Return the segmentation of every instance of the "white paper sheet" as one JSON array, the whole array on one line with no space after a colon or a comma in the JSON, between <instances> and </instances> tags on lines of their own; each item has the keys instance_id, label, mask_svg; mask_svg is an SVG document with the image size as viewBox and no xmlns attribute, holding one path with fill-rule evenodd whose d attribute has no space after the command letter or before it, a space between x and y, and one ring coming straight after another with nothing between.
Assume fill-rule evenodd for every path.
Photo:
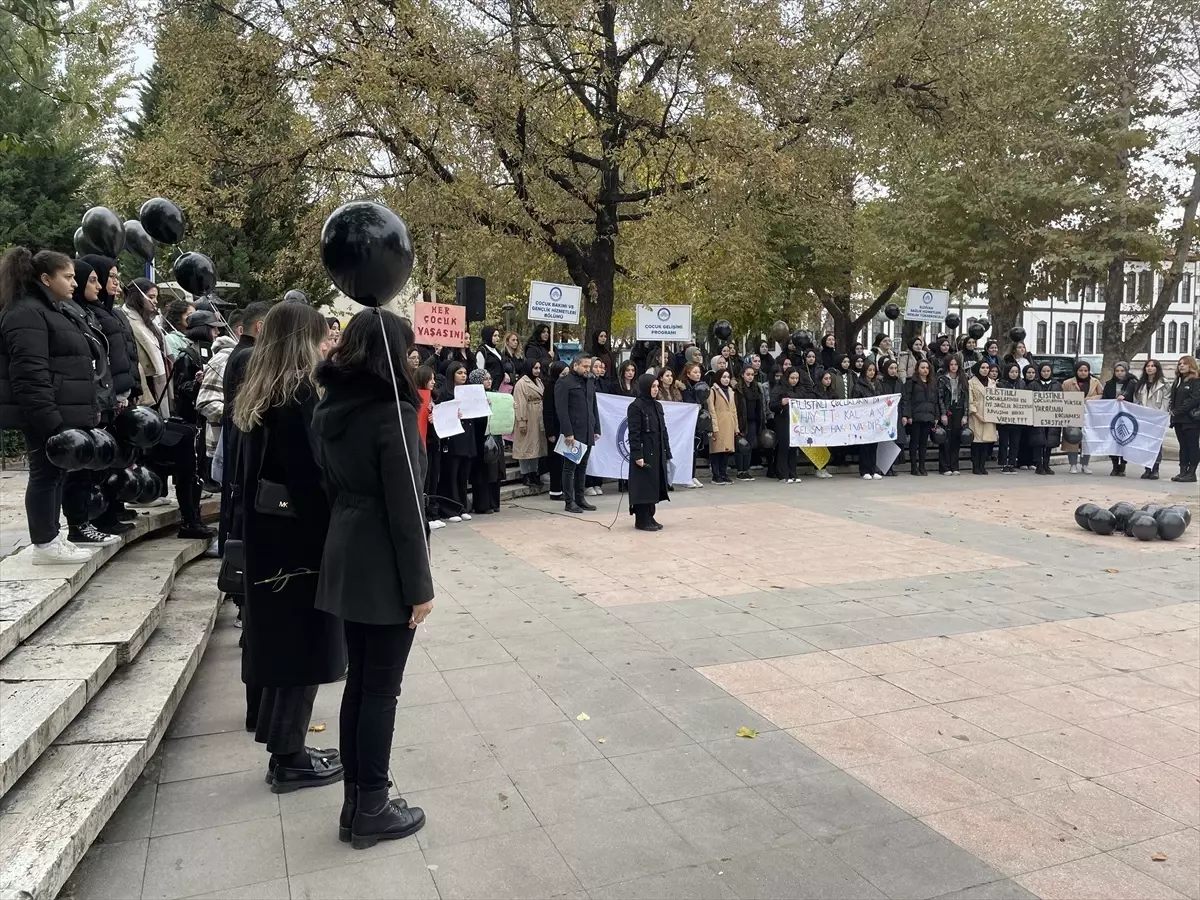
<instances>
[{"instance_id":1,"label":"white paper sheet","mask_svg":"<svg viewBox=\"0 0 1200 900\"><path fill-rule=\"evenodd\" d=\"M483 385L456 385L455 390L455 401L461 403L462 419L486 418L490 415L490 408Z\"/></svg>"},{"instance_id":2,"label":"white paper sheet","mask_svg":"<svg viewBox=\"0 0 1200 900\"><path fill-rule=\"evenodd\" d=\"M432 411L432 422L437 436L444 439L464 432L459 416L459 412L462 406L461 402L456 399L435 404Z\"/></svg>"}]
</instances>

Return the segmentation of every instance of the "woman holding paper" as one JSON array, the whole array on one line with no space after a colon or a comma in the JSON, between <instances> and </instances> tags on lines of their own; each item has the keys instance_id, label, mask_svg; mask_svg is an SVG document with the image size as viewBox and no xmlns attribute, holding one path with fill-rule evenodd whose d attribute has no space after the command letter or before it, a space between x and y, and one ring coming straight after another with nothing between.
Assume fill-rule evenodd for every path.
<instances>
[{"instance_id":1,"label":"woman holding paper","mask_svg":"<svg viewBox=\"0 0 1200 900\"><path fill-rule=\"evenodd\" d=\"M635 529L646 531L659 531L664 527L654 519L657 502L669 501L668 486L670 480L668 462L672 457L663 407L659 401L659 384L654 375L648 372L637 380L637 394L628 409L628 435L631 464L629 478L630 513L635 516Z\"/></svg>"},{"instance_id":2,"label":"woman holding paper","mask_svg":"<svg viewBox=\"0 0 1200 900\"><path fill-rule=\"evenodd\" d=\"M458 523L473 518L467 511L467 493L471 462L476 454L474 432L471 420L462 420L463 432L442 437L442 458L440 492L444 510L452 513L447 520L452 523ZM447 370L445 382L436 402L440 404L455 400L455 387L467 384L467 369L461 362L452 362Z\"/></svg>"},{"instance_id":3,"label":"woman holding paper","mask_svg":"<svg viewBox=\"0 0 1200 900\"><path fill-rule=\"evenodd\" d=\"M1049 464L1053 449L1061 442L1061 427L1032 427L1031 442L1035 450L1035 457L1037 461L1036 474L1043 475L1051 475L1056 474ZM1038 377L1031 388L1036 392L1062 392L1062 385L1053 379L1053 370L1050 363L1044 362L1038 368Z\"/></svg>"},{"instance_id":4,"label":"woman holding paper","mask_svg":"<svg viewBox=\"0 0 1200 900\"><path fill-rule=\"evenodd\" d=\"M1081 360L1076 364L1074 377L1064 380L1062 387L1063 392L1083 393L1085 400L1102 398L1103 388L1099 380L1091 376L1089 363ZM1081 454L1081 445L1064 440L1061 449L1067 453L1070 474L1091 474L1089 454Z\"/></svg>"},{"instance_id":5,"label":"woman holding paper","mask_svg":"<svg viewBox=\"0 0 1200 900\"><path fill-rule=\"evenodd\" d=\"M853 386L853 397L857 399L873 398L879 395L879 386L876 382L877 367L875 362L867 361ZM882 479L882 474L878 473L876 465L877 443L858 445L858 456L859 474L865 480Z\"/></svg>"},{"instance_id":6,"label":"woman holding paper","mask_svg":"<svg viewBox=\"0 0 1200 900\"><path fill-rule=\"evenodd\" d=\"M489 418L476 418L464 423L464 428L470 427L474 438L476 453L472 460L470 483L472 499L472 510L475 514L490 515L500 510L500 488L505 468L502 442L499 436L489 436ZM469 374L467 383L482 386L485 393L492 391L494 384L491 374L485 369L476 369Z\"/></svg>"},{"instance_id":7,"label":"woman holding paper","mask_svg":"<svg viewBox=\"0 0 1200 900\"><path fill-rule=\"evenodd\" d=\"M995 424L984 420L987 392L991 386L991 366L984 358L975 364L969 386L969 421L972 434L971 454L973 474L987 475L986 461L997 438L997 429Z\"/></svg>"},{"instance_id":8,"label":"woman holding paper","mask_svg":"<svg viewBox=\"0 0 1200 900\"><path fill-rule=\"evenodd\" d=\"M1002 474L1014 474L1018 465L1022 426L1009 424L998 424L997 429L999 444L998 460ZM996 388L1008 390L1022 390L1026 387L1022 379L1020 366L1014 362L1002 364L1000 376L996 384Z\"/></svg>"}]
</instances>

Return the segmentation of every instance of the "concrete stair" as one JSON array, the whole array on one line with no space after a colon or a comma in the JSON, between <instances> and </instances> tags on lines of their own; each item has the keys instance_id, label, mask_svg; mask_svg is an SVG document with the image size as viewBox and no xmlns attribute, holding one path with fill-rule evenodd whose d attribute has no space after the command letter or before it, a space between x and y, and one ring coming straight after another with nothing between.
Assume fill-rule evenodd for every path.
<instances>
[{"instance_id":1,"label":"concrete stair","mask_svg":"<svg viewBox=\"0 0 1200 900\"><path fill-rule=\"evenodd\" d=\"M24 551L0 562L0 618L6 641L0 648L0 754L0 900L54 897L139 775L154 752L203 654L221 600L215 586L219 561L206 559L192 563L206 551L208 542L175 538L178 511L166 507L143 515L121 544L98 548L89 562L76 567L30 567Z\"/></svg>"}]
</instances>

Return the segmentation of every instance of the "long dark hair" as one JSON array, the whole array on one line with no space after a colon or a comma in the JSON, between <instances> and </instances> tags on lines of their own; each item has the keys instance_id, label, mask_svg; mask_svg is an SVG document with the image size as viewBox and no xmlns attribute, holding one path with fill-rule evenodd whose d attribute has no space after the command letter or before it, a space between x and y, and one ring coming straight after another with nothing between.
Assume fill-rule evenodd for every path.
<instances>
[{"instance_id":1,"label":"long dark hair","mask_svg":"<svg viewBox=\"0 0 1200 900\"><path fill-rule=\"evenodd\" d=\"M124 291L124 304L127 309L133 311L148 326L155 327L153 323L154 314L149 304L148 291L156 287L148 278L139 277L132 280L126 287Z\"/></svg>"},{"instance_id":2,"label":"long dark hair","mask_svg":"<svg viewBox=\"0 0 1200 900\"><path fill-rule=\"evenodd\" d=\"M407 361L409 346L403 321L396 315L387 310L377 308L356 313L343 331L336 347L328 355L328 365L347 374L369 374L390 385L393 381L393 373L400 398L418 409L420 401Z\"/></svg>"},{"instance_id":3,"label":"long dark hair","mask_svg":"<svg viewBox=\"0 0 1200 900\"><path fill-rule=\"evenodd\" d=\"M0 259L0 308L4 307L10 302L25 293L32 291L42 275L52 275L67 269L73 269L73 262L67 255L55 251L43 250L35 254L26 247L14 247L6 252Z\"/></svg>"},{"instance_id":4,"label":"long dark hair","mask_svg":"<svg viewBox=\"0 0 1200 900\"><path fill-rule=\"evenodd\" d=\"M1144 365L1139 381L1139 388L1146 385L1161 382L1165 380L1162 364L1155 358L1149 358ZM1147 378L1146 369L1151 363L1155 366L1156 376L1153 381Z\"/></svg>"}]
</instances>

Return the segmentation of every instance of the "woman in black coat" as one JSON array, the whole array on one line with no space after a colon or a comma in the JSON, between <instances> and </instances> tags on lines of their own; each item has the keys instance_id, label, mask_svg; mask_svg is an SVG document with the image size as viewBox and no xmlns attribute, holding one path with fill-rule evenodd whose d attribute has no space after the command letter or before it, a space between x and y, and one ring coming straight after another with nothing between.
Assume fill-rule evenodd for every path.
<instances>
[{"instance_id":1,"label":"woman in black coat","mask_svg":"<svg viewBox=\"0 0 1200 900\"><path fill-rule=\"evenodd\" d=\"M550 326L545 324L538 324L525 344L524 355L525 360L531 362L535 360L542 361L543 371L549 366L553 355L550 336Z\"/></svg>"},{"instance_id":2,"label":"woman in black coat","mask_svg":"<svg viewBox=\"0 0 1200 900\"><path fill-rule=\"evenodd\" d=\"M25 508L33 550L31 562L36 565L77 565L90 559L91 553L62 540L59 535L64 472L48 460L45 450L47 439L65 429L88 429L99 422L92 353L88 341L80 327L63 313L63 303L70 301L75 287L74 267L70 257L48 250L35 254L23 247L14 247L0 257L0 428L18 430L24 435L28 464Z\"/></svg>"},{"instance_id":3,"label":"woman in black coat","mask_svg":"<svg viewBox=\"0 0 1200 900\"><path fill-rule=\"evenodd\" d=\"M969 402L969 382L964 371L961 358L955 354L946 359L945 369L938 375L939 420L946 430L946 439L939 449L939 472L944 475L958 475L962 430L968 424Z\"/></svg>"},{"instance_id":4,"label":"woman in black coat","mask_svg":"<svg viewBox=\"0 0 1200 900\"><path fill-rule=\"evenodd\" d=\"M938 390L929 359L920 359L917 363L913 376L905 381L902 392L900 413L903 425L908 429L910 456L910 474L926 476L926 456L931 432L938 420Z\"/></svg>"},{"instance_id":5,"label":"woman in black coat","mask_svg":"<svg viewBox=\"0 0 1200 900\"><path fill-rule=\"evenodd\" d=\"M877 382L877 368L875 362L865 360L862 372L857 378L853 387L853 398L862 399L873 398L880 395L880 386ZM876 460L878 444L871 443L858 445L858 453L859 475L866 480L871 480L875 478L882 478L882 474L877 471Z\"/></svg>"},{"instance_id":6,"label":"woman in black coat","mask_svg":"<svg viewBox=\"0 0 1200 900\"><path fill-rule=\"evenodd\" d=\"M668 486L670 482L668 463L672 457L663 408L657 399L659 390L658 380L654 374L648 373L638 377L637 394L628 409L628 437L630 452L630 465L628 483L630 511L635 517L635 528L645 531L659 531L664 527L654 519L657 503L669 500Z\"/></svg>"},{"instance_id":7,"label":"woman in black coat","mask_svg":"<svg viewBox=\"0 0 1200 900\"><path fill-rule=\"evenodd\" d=\"M1049 463L1052 451L1060 443L1062 429L1050 427L1033 427L1031 431L1031 443L1034 448L1035 458L1037 463L1035 473L1041 475L1051 475L1055 474ZM1062 392L1062 384L1053 379L1053 368L1048 362L1038 366L1038 377L1031 387L1034 392Z\"/></svg>"},{"instance_id":8,"label":"woman in black coat","mask_svg":"<svg viewBox=\"0 0 1200 900\"><path fill-rule=\"evenodd\" d=\"M407 348L398 316L376 309L358 313L347 326L337 347L317 371L324 393L312 418L333 510L315 599L317 608L342 620L349 661L339 720L340 751L345 769L344 801L339 822L339 837L361 850L383 840L402 838L419 830L426 820L421 809L389 799L389 762L398 696L416 628L432 610L434 593L422 506L423 459L416 410L420 403L414 384L402 364Z\"/></svg>"},{"instance_id":9,"label":"woman in black coat","mask_svg":"<svg viewBox=\"0 0 1200 900\"><path fill-rule=\"evenodd\" d=\"M236 502L242 505L240 538L244 553L244 577L242 678L246 685L263 688L254 737L272 754L269 766L273 792L280 793L341 780L343 769L334 752L309 750L304 743L318 686L338 680L346 670L346 659L342 626L336 617L316 607L315 601L331 511L316 456L312 419L318 396L314 376L328 328L324 318L307 304L287 302L275 305L265 318L238 395L233 421L241 434L240 467L234 489Z\"/></svg>"},{"instance_id":10,"label":"woman in black coat","mask_svg":"<svg viewBox=\"0 0 1200 900\"><path fill-rule=\"evenodd\" d=\"M550 477L550 499L562 500L562 455L554 452L560 432L555 397L555 386L558 380L568 368L567 364L558 359L549 364L543 394L542 414L548 449L547 463Z\"/></svg>"},{"instance_id":11,"label":"woman in black coat","mask_svg":"<svg viewBox=\"0 0 1200 900\"><path fill-rule=\"evenodd\" d=\"M1172 385L1169 404L1171 425L1175 431L1180 445L1180 473L1170 479L1175 482L1195 483L1197 468L1200 463L1200 369L1194 356L1186 355L1179 359L1176 369L1176 379Z\"/></svg>"},{"instance_id":12,"label":"woman in black coat","mask_svg":"<svg viewBox=\"0 0 1200 900\"><path fill-rule=\"evenodd\" d=\"M736 452L737 480L754 481L750 473L752 454L757 445L758 434L762 430L764 421L764 410L763 393L755 372L750 366L746 366L735 383L735 400L738 419L738 437L746 440L747 449Z\"/></svg>"},{"instance_id":13,"label":"woman in black coat","mask_svg":"<svg viewBox=\"0 0 1200 900\"><path fill-rule=\"evenodd\" d=\"M770 393L769 408L774 417L774 430L776 438L775 474L778 481L786 483L798 483L797 470L799 448L789 446L790 424L790 399L802 399L803 394L800 384L800 369L790 369L784 375L785 381L773 387Z\"/></svg>"},{"instance_id":14,"label":"woman in black coat","mask_svg":"<svg viewBox=\"0 0 1200 900\"><path fill-rule=\"evenodd\" d=\"M1133 402L1136 395L1138 381L1131 373L1129 364L1123 361L1119 361L1114 364L1112 377L1104 385L1102 391L1102 399ZM1125 477L1127 461L1119 455L1110 455L1110 461L1112 465L1111 476Z\"/></svg>"},{"instance_id":15,"label":"woman in black coat","mask_svg":"<svg viewBox=\"0 0 1200 900\"><path fill-rule=\"evenodd\" d=\"M95 255L85 255L81 260L95 270L100 286L100 292L92 307L108 342L109 358L114 388L120 409L127 405L136 405L142 392L137 344L129 321L124 313L114 307L115 298L121 290L117 262L111 258Z\"/></svg>"},{"instance_id":16,"label":"woman in black coat","mask_svg":"<svg viewBox=\"0 0 1200 900\"><path fill-rule=\"evenodd\" d=\"M443 438L441 442L442 453L440 494L443 504L443 510L452 513L448 517L448 522L457 523L473 518L467 510L467 493L472 461L477 455L473 420L462 420L463 432ZM463 364L454 361L447 370L445 381L435 402L440 403L455 399L455 387L467 384L468 372Z\"/></svg>"}]
</instances>

